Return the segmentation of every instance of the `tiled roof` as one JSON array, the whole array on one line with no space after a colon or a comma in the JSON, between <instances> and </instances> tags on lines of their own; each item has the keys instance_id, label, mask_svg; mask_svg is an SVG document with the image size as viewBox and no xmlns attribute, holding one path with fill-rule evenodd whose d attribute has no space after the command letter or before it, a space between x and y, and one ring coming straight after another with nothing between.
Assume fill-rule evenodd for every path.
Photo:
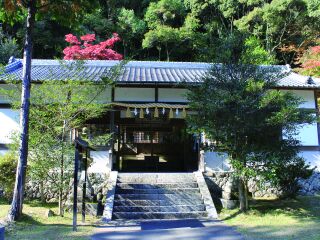
<instances>
[{"instance_id":1,"label":"tiled roof","mask_svg":"<svg viewBox=\"0 0 320 240\"><path fill-rule=\"evenodd\" d=\"M123 72L116 83L133 84L176 84L184 82L187 83L200 83L202 77L211 66L209 63L187 62L168 62L146 61L131 61L126 63ZM98 81L109 72L112 67L117 65L120 61L90 60L81 65L76 61L69 61L47 60L34 59L32 62L32 68L31 77L32 81L53 80L76 79L89 79L93 81ZM279 81L279 87L306 88L320 88L320 79L300 75L291 71L290 67L277 65L271 67L278 67L285 71L290 71L289 75ZM0 76L0 81L10 78L16 80L22 80L22 64L20 59L16 59L6 66L5 73Z\"/></svg>"}]
</instances>

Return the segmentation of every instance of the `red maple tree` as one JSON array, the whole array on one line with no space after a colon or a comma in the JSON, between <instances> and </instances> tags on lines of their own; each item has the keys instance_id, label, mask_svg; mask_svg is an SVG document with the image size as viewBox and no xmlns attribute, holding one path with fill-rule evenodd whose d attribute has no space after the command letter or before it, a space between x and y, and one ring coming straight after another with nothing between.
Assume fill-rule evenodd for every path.
<instances>
[{"instance_id":1,"label":"red maple tree","mask_svg":"<svg viewBox=\"0 0 320 240\"><path fill-rule=\"evenodd\" d=\"M320 77L320 45L312 47L310 47L308 51L303 55L302 60L302 72L305 74L317 77Z\"/></svg>"},{"instance_id":2,"label":"red maple tree","mask_svg":"<svg viewBox=\"0 0 320 240\"><path fill-rule=\"evenodd\" d=\"M113 33L113 36L105 41L98 43L94 43L96 39L95 34L87 34L80 37L80 40L72 34L66 34L65 39L70 45L63 50L65 60L122 60L123 56L114 50L112 49L115 43L121 40L117 33Z\"/></svg>"}]
</instances>

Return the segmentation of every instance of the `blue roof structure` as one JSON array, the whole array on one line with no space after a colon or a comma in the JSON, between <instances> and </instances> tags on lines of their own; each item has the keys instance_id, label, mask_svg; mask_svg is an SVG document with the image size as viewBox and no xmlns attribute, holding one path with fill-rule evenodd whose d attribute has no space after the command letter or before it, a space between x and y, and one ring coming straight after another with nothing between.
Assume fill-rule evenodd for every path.
<instances>
[{"instance_id":1,"label":"blue roof structure","mask_svg":"<svg viewBox=\"0 0 320 240\"><path fill-rule=\"evenodd\" d=\"M173 85L181 83L188 83L192 84L201 83L201 79L212 65L208 63L192 62L170 62L148 61L130 61L125 64L122 74L116 81L117 84L162 84ZM87 60L81 64L79 61L64 61L54 60L32 59L32 67L31 78L33 82L48 80L64 80L69 79L74 80L89 79L92 81L98 81L109 73L111 68L120 63L119 61L103 60ZM290 74L279 81L279 87L298 88L320 88L320 79L300 75L292 71L288 65L276 65L271 67L280 68ZM11 79L14 80L22 80L22 59L12 59L10 64L6 66L4 74L0 75L0 81Z\"/></svg>"}]
</instances>

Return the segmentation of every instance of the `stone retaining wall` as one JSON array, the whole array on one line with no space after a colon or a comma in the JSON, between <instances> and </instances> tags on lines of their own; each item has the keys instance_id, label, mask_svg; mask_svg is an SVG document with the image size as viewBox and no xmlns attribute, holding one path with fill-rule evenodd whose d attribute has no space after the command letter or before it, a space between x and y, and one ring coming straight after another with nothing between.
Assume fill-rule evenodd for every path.
<instances>
[{"instance_id":1,"label":"stone retaining wall","mask_svg":"<svg viewBox=\"0 0 320 240\"><path fill-rule=\"evenodd\" d=\"M301 187L299 194L304 195L313 195L318 192L320 192L320 172L315 172L310 178L305 180L303 179L299 180L299 184Z\"/></svg>"},{"instance_id":2,"label":"stone retaining wall","mask_svg":"<svg viewBox=\"0 0 320 240\"><path fill-rule=\"evenodd\" d=\"M108 174L93 173L89 173L88 175L89 181L87 184L87 194L89 198L91 194L91 190L92 188L94 194L98 193L100 189L104 192L106 191L105 188L106 188L105 184L108 178ZM25 194L26 198L31 199L41 199L41 186L39 181L35 181L29 180L26 183ZM48 180L49 181L45 181L44 186L43 192L45 201L48 202L58 202L59 190L55 188L53 184ZM70 191L72 191L73 181L73 179L70 179ZM79 185L79 190L82 189L82 182L83 182L80 178Z\"/></svg>"},{"instance_id":3,"label":"stone retaining wall","mask_svg":"<svg viewBox=\"0 0 320 240\"><path fill-rule=\"evenodd\" d=\"M228 200L237 199L237 191L238 193L237 184L237 180L232 176L232 172L205 172L204 175L207 183L212 195ZM248 181L248 188L253 197L265 197L270 198L277 197L281 196L282 192L280 190L270 186L271 185L266 184L262 186L259 186L258 182L253 179ZM315 172L310 178L305 180L303 179L298 182L301 188L299 192L300 195L313 195L318 192L320 192L320 172Z\"/></svg>"}]
</instances>

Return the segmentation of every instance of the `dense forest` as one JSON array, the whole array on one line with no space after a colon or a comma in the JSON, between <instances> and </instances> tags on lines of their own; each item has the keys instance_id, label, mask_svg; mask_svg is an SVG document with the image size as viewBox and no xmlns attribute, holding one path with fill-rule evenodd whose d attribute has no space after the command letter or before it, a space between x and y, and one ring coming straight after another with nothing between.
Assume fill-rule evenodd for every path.
<instances>
[{"instance_id":1,"label":"dense forest","mask_svg":"<svg viewBox=\"0 0 320 240\"><path fill-rule=\"evenodd\" d=\"M70 6L70 13L73 17L71 21L66 22L57 17L57 14L49 14L41 9L38 12L35 26L33 56L35 58L61 58L63 49L67 46L65 35L71 33L78 36L89 33L96 33L97 40L112 36L112 33L118 33L121 39L114 48L127 59L144 60L179 61L200 61L215 62L220 60L222 55L236 56L245 45L260 46L251 48L255 51L265 51L271 56L273 63L282 64L299 65L301 56L310 46L319 45L320 29L320 0L314 0L93 0L91 1L78 1L82 3L81 9L76 6ZM12 18L6 10L6 1L0 1L1 5L0 17L1 21L0 42L0 62L5 63L11 54L21 58L23 45L26 13L22 10Z\"/></svg>"}]
</instances>

